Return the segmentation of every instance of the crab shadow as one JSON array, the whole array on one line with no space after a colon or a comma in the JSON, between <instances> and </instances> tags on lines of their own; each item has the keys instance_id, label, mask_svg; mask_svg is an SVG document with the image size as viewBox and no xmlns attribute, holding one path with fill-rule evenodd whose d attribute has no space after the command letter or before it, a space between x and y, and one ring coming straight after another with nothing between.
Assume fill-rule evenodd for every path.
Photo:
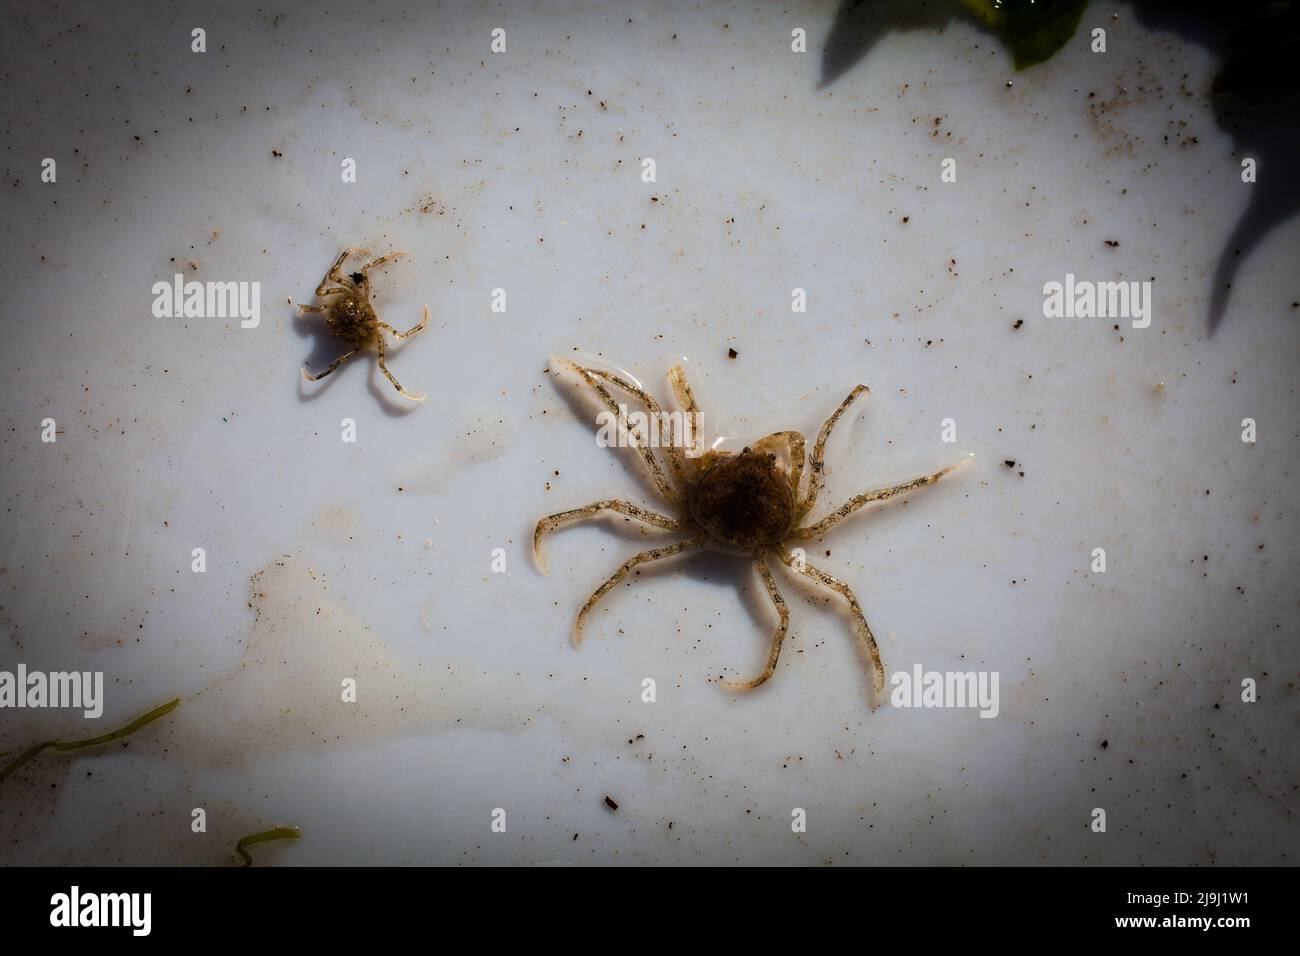
<instances>
[{"instance_id":1,"label":"crab shadow","mask_svg":"<svg viewBox=\"0 0 1300 956\"><path fill-rule=\"evenodd\" d=\"M1131 0L1134 16L1147 29L1172 33L1209 51L1221 62L1207 99L1218 126L1232 137L1234 157L1256 159L1259 177L1250 187L1246 207L1221 248L1208 292L1207 335L1212 337L1226 316L1233 282L1245 260L1278 228L1300 212L1300 181L1289 172L1300 145L1300 87L1293 66L1300 49L1300 5L1254 0L1224 3L1213 0ZM957 2L918 4L911 0L841 0L824 44L817 90L823 90L840 79L868 55L881 40L893 32L927 29L943 31L954 19L970 20ZM1036 72L1052 68L1050 60L1031 69Z\"/></svg>"},{"instance_id":2,"label":"crab shadow","mask_svg":"<svg viewBox=\"0 0 1300 956\"><path fill-rule=\"evenodd\" d=\"M404 417L419 408L422 403L410 401L399 395L379 370L375 348L366 348L350 358L324 379L313 382L307 381L300 372L297 376L297 393L299 401L303 403L313 401L336 383L349 368L358 364L369 365L368 390L389 417ZM317 374L346 351L341 341L330 332L322 314L302 312L295 309L292 321L299 337L312 339L312 349L301 366ZM401 342L386 343L386 359L399 354L412 339Z\"/></svg>"}]
</instances>

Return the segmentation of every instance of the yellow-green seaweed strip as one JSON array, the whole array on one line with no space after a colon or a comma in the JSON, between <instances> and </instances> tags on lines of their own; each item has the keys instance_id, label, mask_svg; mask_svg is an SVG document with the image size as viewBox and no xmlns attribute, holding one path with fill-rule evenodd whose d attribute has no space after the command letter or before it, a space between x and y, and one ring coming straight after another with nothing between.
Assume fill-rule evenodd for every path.
<instances>
[{"instance_id":1,"label":"yellow-green seaweed strip","mask_svg":"<svg viewBox=\"0 0 1300 956\"><path fill-rule=\"evenodd\" d=\"M176 698L158 707L121 728L103 735L88 739L72 741L62 741L54 740L42 742L29 748L12 761L0 769L0 783L19 768L46 749L53 749L61 751L74 751L111 742L130 735L144 726L168 713L181 704L181 698Z\"/></svg>"},{"instance_id":2,"label":"yellow-green seaweed strip","mask_svg":"<svg viewBox=\"0 0 1300 956\"><path fill-rule=\"evenodd\" d=\"M240 866L249 867L252 863L252 856L247 852L246 847L257 843L280 839L299 839L301 835L299 829L295 827L276 827L272 829L244 837L237 842L236 850L243 861Z\"/></svg>"}]
</instances>

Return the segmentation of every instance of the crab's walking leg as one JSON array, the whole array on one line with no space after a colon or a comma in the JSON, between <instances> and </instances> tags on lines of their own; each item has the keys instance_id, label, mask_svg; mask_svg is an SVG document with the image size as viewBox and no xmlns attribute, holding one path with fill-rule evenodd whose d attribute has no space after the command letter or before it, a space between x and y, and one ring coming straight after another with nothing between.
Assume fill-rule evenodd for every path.
<instances>
[{"instance_id":1,"label":"crab's walking leg","mask_svg":"<svg viewBox=\"0 0 1300 956\"><path fill-rule=\"evenodd\" d=\"M337 285L329 285L329 281L327 277L326 280L316 287L316 298L323 299L329 295L348 295L355 289L349 289L345 286ZM323 312L328 311L328 305L324 308L308 308L307 312ZM305 308L305 306L299 306L299 308Z\"/></svg>"},{"instance_id":2,"label":"crab's walking leg","mask_svg":"<svg viewBox=\"0 0 1300 956\"><path fill-rule=\"evenodd\" d=\"M781 551L779 555L781 560L795 572L802 574L839 593L845 598L849 605L857 633L872 664L873 674L874 697L871 705L874 710L882 699L885 683L885 673L877 643L863 613L857 598L847 584L802 560L797 560L791 555Z\"/></svg>"},{"instance_id":3,"label":"crab's walking leg","mask_svg":"<svg viewBox=\"0 0 1300 956\"><path fill-rule=\"evenodd\" d=\"M539 570L544 574L549 574L549 565L541 546L541 536L571 523L593 517L605 511L611 511L664 530L680 530L680 524L676 520L641 508L628 502L612 499L595 502L584 507L555 514L540 520L535 529L533 540L533 553Z\"/></svg>"},{"instance_id":4,"label":"crab's walking leg","mask_svg":"<svg viewBox=\"0 0 1300 956\"><path fill-rule=\"evenodd\" d=\"M766 667L760 675L748 681L739 681L723 680L723 686L732 690L748 690L758 687L769 679L775 671L783 641L788 630L789 614L786 603L778 590L770 569L766 555L760 554L755 559L757 568L769 595L779 615L779 624L774 634Z\"/></svg>"},{"instance_id":5,"label":"crab's walking leg","mask_svg":"<svg viewBox=\"0 0 1300 956\"><path fill-rule=\"evenodd\" d=\"M347 283L339 270L344 261L354 254L368 255L370 251L357 247L348 247L342 251L316 290L318 296L324 294L322 290L331 280L346 287Z\"/></svg>"},{"instance_id":6,"label":"crab's walking leg","mask_svg":"<svg viewBox=\"0 0 1300 956\"><path fill-rule=\"evenodd\" d=\"M569 360L562 360L572 369L596 392L601 401L618 422L620 434L626 436L630 446L638 452L650 473L656 487L665 500L676 505L681 503L680 497L667 480L659 463L650 448L639 443L627 429L621 419L619 406L613 397L597 378L586 369Z\"/></svg>"},{"instance_id":7,"label":"crab's walking leg","mask_svg":"<svg viewBox=\"0 0 1300 956\"><path fill-rule=\"evenodd\" d=\"M400 332L386 323L381 321L380 326L390 332L396 340L401 341L409 338L424 330L429 320L430 316L429 308L425 304L422 320L415 326L406 332Z\"/></svg>"},{"instance_id":8,"label":"crab's walking leg","mask_svg":"<svg viewBox=\"0 0 1300 956\"><path fill-rule=\"evenodd\" d=\"M695 463L700 453L700 441L698 432L701 414L700 409L686 378L684 370L680 364L674 366L669 370L668 379L675 398L685 417L688 429L686 457Z\"/></svg>"},{"instance_id":9,"label":"crab's walking leg","mask_svg":"<svg viewBox=\"0 0 1300 956\"><path fill-rule=\"evenodd\" d=\"M932 484L969 461L968 458L938 471L895 486L871 491L858 495L812 526L796 529L792 534L793 538L802 540L818 538L841 521L869 503L886 500Z\"/></svg>"},{"instance_id":10,"label":"crab's walking leg","mask_svg":"<svg viewBox=\"0 0 1300 956\"><path fill-rule=\"evenodd\" d=\"M377 339L378 365L380 369L399 393L409 399L416 401L423 401L426 396L422 393L412 393L403 388L386 366L384 359L385 355L385 345L381 334Z\"/></svg>"},{"instance_id":11,"label":"crab's walking leg","mask_svg":"<svg viewBox=\"0 0 1300 956\"><path fill-rule=\"evenodd\" d=\"M574 626L573 639L575 646L580 646L582 639L586 616L605 595L616 586L634 569L641 565L672 556L699 546L702 542L702 538L697 537L688 540L639 553L627 561L604 583L591 596L578 613Z\"/></svg>"},{"instance_id":12,"label":"crab's walking leg","mask_svg":"<svg viewBox=\"0 0 1300 956\"><path fill-rule=\"evenodd\" d=\"M305 367L302 368L303 378L310 382L317 381L329 375L348 359L355 354L357 350L352 350L336 359L321 373L314 375L308 373Z\"/></svg>"},{"instance_id":13,"label":"crab's walking leg","mask_svg":"<svg viewBox=\"0 0 1300 956\"><path fill-rule=\"evenodd\" d=\"M833 428L844 413L859 396L870 391L866 386L861 384L855 387L823 425L815 442L811 460L811 474L806 498L799 504L796 517L801 518L809 513L815 505L824 480L824 449Z\"/></svg>"},{"instance_id":14,"label":"crab's walking leg","mask_svg":"<svg viewBox=\"0 0 1300 956\"><path fill-rule=\"evenodd\" d=\"M363 266L360 270L363 274L367 274L372 270L388 263L396 259L406 257L408 253L402 252L397 252L375 259Z\"/></svg>"},{"instance_id":15,"label":"crab's walking leg","mask_svg":"<svg viewBox=\"0 0 1300 956\"><path fill-rule=\"evenodd\" d=\"M647 408L648 412L656 418L660 429L665 425L663 410L652 396L639 387L610 372L590 367L587 371L611 383L617 387L637 397ZM668 460L680 486L684 488L687 484L684 461L684 449L676 440L676 436L670 436L668 444Z\"/></svg>"}]
</instances>

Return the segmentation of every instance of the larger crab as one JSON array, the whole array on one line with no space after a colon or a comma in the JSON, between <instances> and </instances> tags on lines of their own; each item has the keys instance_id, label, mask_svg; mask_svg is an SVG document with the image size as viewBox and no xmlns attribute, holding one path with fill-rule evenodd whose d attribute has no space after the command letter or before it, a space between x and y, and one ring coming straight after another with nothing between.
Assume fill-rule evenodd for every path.
<instances>
[{"instance_id":1,"label":"larger crab","mask_svg":"<svg viewBox=\"0 0 1300 956\"><path fill-rule=\"evenodd\" d=\"M861 493L816 522L806 523L824 484L824 449L834 426L857 398L869 390L858 384L824 423L808 457L803 435L792 430L771 434L736 453L711 449L700 452L697 434L688 430L688 441L654 447L643 430L628 425L610 388L634 397L656 418L666 417L661 405L630 376L557 358L551 362L571 369L620 423L621 439L639 455L664 502L673 510L670 515L653 512L623 500L603 500L539 520L533 538L533 552L542 573L549 571L541 546L542 536L567 524L610 512L655 528L689 535L683 540L639 553L628 560L592 594L578 613L573 632L575 645L581 643L585 619L598 602L638 567L700 547L750 556L779 617L763 672L748 681L722 681L731 690L747 690L760 686L773 675L788 628L789 614L770 567L773 558L797 574L840 594L848 603L854 626L874 672L874 709L883 697L885 673L878 646L856 596L846 583L807 563L803 550L790 548L792 543L816 539L867 504L888 500L934 483L967 460L897 485ZM679 409L691 423L699 420L699 409L681 365L671 368L668 379ZM665 455L668 469L661 464L656 449Z\"/></svg>"}]
</instances>

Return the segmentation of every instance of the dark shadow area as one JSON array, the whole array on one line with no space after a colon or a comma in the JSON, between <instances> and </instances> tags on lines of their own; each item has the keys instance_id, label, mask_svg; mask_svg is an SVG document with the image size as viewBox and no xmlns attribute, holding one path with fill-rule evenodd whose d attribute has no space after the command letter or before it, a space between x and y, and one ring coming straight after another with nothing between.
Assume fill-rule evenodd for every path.
<instances>
[{"instance_id":1,"label":"dark shadow area","mask_svg":"<svg viewBox=\"0 0 1300 956\"><path fill-rule=\"evenodd\" d=\"M1212 84L1211 103L1218 125L1232 136L1237 159L1255 159L1257 178L1249 187L1249 204L1224 244L1212 281L1207 331L1213 336L1226 314L1232 285L1242 262L1260 246L1269 233L1300 211L1300 185L1290 168L1300 146L1300 79L1294 67L1300 52L1300 4L1293 2L1170 2L1166 0L1142 0L1133 4L1138 21L1148 28L1173 32L1214 52L1223 63Z\"/></svg>"},{"instance_id":2,"label":"dark shadow area","mask_svg":"<svg viewBox=\"0 0 1300 956\"><path fill-rule=\"evenodd\" d=\"M321 314L300 312L295 308L292 317L293 325L300 337L313 339L311 352L302 361L302 368L310 374L319 374L335 359L346 352L346 348L329 330ZM314 383L307 381L300 371L297 375L299 395L302 400L309 400L331 386L336 378L360 356L355 356L325 379Z\"/></svg>"},{"instance_id":3,"label":"dark shadow area","mask_svg":"<svg viewBox=\"0 0 1300 956\"><path fill-rule=\"evenodd\" d=\"M1213 276L1208 317L1208 332L1213 335L1223 320L1230 298L1233 283L1244 259L1257 249L1274 229L1290 220L1300 209L1300 185L1289 167L1300 150L1300 127L1296 108L1271 111L1251 110L1236 116L1229 128L1238 146L1238 156L1255 158L1260 178L1251 186L1249 204L1226 241ZM1228 125L1222 113L1219 117L1221 125Z\"/></svg>"},{"instance_id":4,"label":"dark shadow area","mask_svg":"<svg viewBox=\"0 0 1300 956\"><path fill-rule=\"evenodd\" d=\"M861 61L882 38L893 32L921 29L942 29L958 15L953 4L946 2L931 3L903 0L843 0L838 9L823 51L819 90L827 88Z\"/></svg>"},{"instance_id":5,"label":"dark shadow area","mask_svg":"<svg viewBox=\"0 0 1300 956\"><path fill-rule=\"evenodd\" d=\"M1300 209L1300 183L1288 168L1300 146L1300 76L1294 66L1300 54L1300 3L1290 0L1132 0L1135 17L1146 29L1170 32L1211 51L1222 62L1209 96L1217 124L1232 136L1236 157L1255 159L1258 179L1251 185L1248 206L1224 244L1213 276L1207 324L1212 337L1226 314L1233 282L1242 263L1276 227L1290 220ZM835 82L862 60L881 39L894 31L943 28L958 16L972 21L1006 40L1006 30L999 32L955 0L908 3L904 0L842 0L823 51L819 91ZM1038 69L1051 69L1050 61Z\"/></svg>"}]
</instances>

